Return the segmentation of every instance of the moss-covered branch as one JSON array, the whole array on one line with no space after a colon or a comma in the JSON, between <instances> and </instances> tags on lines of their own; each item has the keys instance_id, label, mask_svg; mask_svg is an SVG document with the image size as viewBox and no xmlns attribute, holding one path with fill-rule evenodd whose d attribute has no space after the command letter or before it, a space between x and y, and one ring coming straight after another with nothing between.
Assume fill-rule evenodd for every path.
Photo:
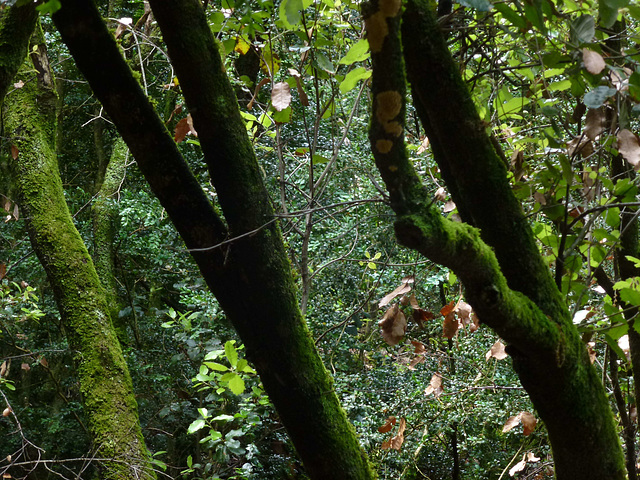
<instances>
[{"instance_id":1,"label":"moss-covered branch","mask_svg":"<svg viewBox=\"0 0 640 480\"><path fill-rule=\"evenodd\" d=\"M117 458L117 462L101 462L98 466L104 479L124 479L155 478L142 437L137 414L137 406L128 369L110 320L108 307L103 290L86 247L74 225L64 197L54 146L56 93L51 73L46 66L46 53L41 34L32 47L32 62L26 63L23 72L17 76L25 85L6 96L5 103L4 125L11 144L18 152L14 165L14 180L20 195L20 203L33 247L45 269L55 297L69 343L74 353L84 409L97 458Z\"/></svg>"},{"instance_id":2,"label":"moss-covered branch","mask_svg":"<svg viewBox=\"0 0 640 480\"><path fill-rule=\"evenodd\" d=\"M239 113L235 96L223 71L217 47L198 1L153 2L154 14L162 30L198 133L226 221L233 235L254 232L219 248L193 250L199 247L211 247L223 240L226 233L210 205L199 200L206 196L188 171L174 144L131 74L93 4L82 0L63 0L61 9L54 16L54 21L77 64L130 148L143 173L189 247L206 281L237 330L299 454L310 477L320 479L370 479L374 475L333 389L332 381L321 361L299 310L291 270L256 160Z\"/></svg>"},{"instance_id":3,"label":"moss-covered branch","mask_svg":"<svg viewBox=\"0 0 640 480\"><path fill-rule=\"evenodd\" d=\"M380 0L363 7L373 63L373 111L370 134L374 159L392 196L392 206L397 215L395 230L399 242L420 252L432 260L453 269L464 284L467 298L483 322L490 326L509 343L509 352L522 383L547 427L554 454L557 477L561 479L595 478L620 479L625 477L624 462L611 411L601 383L588 359L585 348L570 321L568 312L537 250L532 234L508 185L506 173L478 119L474 106L449 54L427 2L409 2L402 26L404 51L415 100L447 182L456 195L466 219L480 229L444 219L422 187L402 144L404 101L403 87L404 75L400 37L400 11L395 0Z\"/></svg>"}]
</instances>

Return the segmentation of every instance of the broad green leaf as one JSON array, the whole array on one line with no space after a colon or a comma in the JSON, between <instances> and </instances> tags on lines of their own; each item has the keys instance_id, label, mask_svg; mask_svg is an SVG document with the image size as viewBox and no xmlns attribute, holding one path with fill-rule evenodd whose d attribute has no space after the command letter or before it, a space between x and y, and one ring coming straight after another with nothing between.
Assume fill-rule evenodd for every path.
<instances>
[{"instance_id":1,"label":"broad green leaf","mask_svg":"<svg viewBox=\"0 0 640 480\"><path fill-rule=\"evenodd\" d=\"M342 94L346 93L353 89L360 80L368 79L371 75L371 71L367 70L363 67L357 67L349 72L341 83L339 87Z\"/></svg>"},{"instance_id":2,"label":"broad green leaf","mask_svg":"<svg viewBox=\"0 0 640 480\"><path fill-rule=\"evenodd\" d=\"M350 65L356 62L365 60L370 57L369 50L369 44L367 39L361 39L352 46L347 53L339 62L341 64Z\"/></svg>"},{"instance_id":3,"label":"broad green leaf","mask_svg":"<svg viewBox=\"0 0 640 480\"><path fill-rule=\"evenodd\" d=\"M290 29L297 25L301 23L302 16L301 13L303 6L302 0L282 0L279 7L279 16L280 20L284 23L286 27Z\"/></svg>"},{"instance_id":4,"label":"broad green leaf","mask_svg":"<svg viewBox=\"0 0 640 480\"><path fill-rule=\"evenodd\" d=\"M234 377L229 380L229 388L234 394L238 395L244 392L245 390L245 385L244 381L239 375L235 375Z\"/></svg>"},{"instance_id":5,"label":"broad green leaf","mask_svg":"<svg viewBox=\"0 0 640 480\"><path fill-rule=\"evenodd\" d=\"M584 15L571 22L570 33L572 43L579 45L591 42L595 34L595 19L590 15Z\"/></svg>"},{"instance_id":6,"label":"broad green leaf","mask_svg":"<svg viewBox=\"0 0 640 480\"><path fill-rule=\"evenodd\" d=\"M599 6L599 10L600 24L606 28L610 28L616 21L618 16L618 12L620 8L625 8L629 4L629 0L601 0L598 2Z\"/></svg>"},{"instance_id":7,"label":"broad green leaf","mask_svg":"<svg viewBox=\"0 0 640 480\"><path fill-rule=\"evenodd\" d=\"M238 359L238 354L233 341L230 340L225 343L225 354L228 360L232 367L235 367L237 363Z\"/></svg>"},{"instance_id":8,"label":"broad green leaf","mask_svg":"<svg viewBox=\"0 0 640 480\"><path fill-rule=\"evenodd\" d=\"M36 7L36 10L43 14L53 14L61 8L61 4L60 0L49 0L44 3Z\"/></svg>"},{"instance_id":9,"label":"broad green leaf","mask_svg":"<svg viewBox=\"0 0 640 480\"><path fill-rule=\"evenodd\" d=\"M292 110L291 107L288 107L283 110L278 112L278 111L274 112L272 116L274 121L279 124L287 123L291 121Z\"/></svg>"},{"instance_id":10,"label":"broad green leaf","mask_svg":"<svg viewBox=\"0 0 640 480\"><path fill-rule=\"evenodd\" d=\"M334 74L335 72L335 68L331 61L329 59L324 53L320 52L316 52L316 60L319 67L329 73Z\"/></svg>"},{"instance_id":11,"label":"broad green leaf","mask_svg":"<svg viewBox=\"0 0 640 480\"><path fill-rule=\"evenodd\" d=\"M192 434L203 428L206 424L206 423L204 419L197 419L189 425L188 429L188 433Z\"/></svg>"},{"instance_id":12,"label":"broad green leaf","mask_svg":"<svg viewBox=\"0 0 640 480\"><path fill-rule=\"evenodd\" d=\"M612 329L607 333L605 333L605 339L610 348L615 351L619 358L624 359L625 355L623 351L618 344L617 339L628 332L628 325L624 324L622 328L618 328L620 334L615 338L610 334L617 329ZM616 336L618 333L616 331Z\"/></svg>"},{"instance_id":13,"label":"broad green leaf","mask_svg":"<svg viewBox=\"0 0 640 480\"><path fill-rule=\"evenodd\" d=\"M312 164L315 165L327 163L329 162L329 159L323 156L318 154L315 154L313 155Z\"/></svg>"},{"instance_id":14,"label":"broad green leaf","mask_svg":"<svg viewBox=\"0 0 640 480\"><path fill-rule=\"evenodd\" d=\"M617 90L606 86L600 86L585 94L584 99L584 104L589 108L598 108L603 105L608 98L616 94Z\"/></svg>"},{"instance_id":15,"label":"broad green leaf","mask_svg":"<svg viewBox=\"0 0 640 480\"><path fill-rule=\"evenodd\" d=\"M221 414L213 418L213 421L220 421L229 422L234 420L234 417L230 415L225 414Z\"/></svg>"},{"instance_id":16,"label":"broad green leaf","mask_svg":"<svg viewBox=\"0 0 640 480\"><path fill-rule=\"evenodd\" d=\"M198 411L200 415L204 418L207 418L208 416L208 409L206 408L198 408Z\"/></svg>"}]
</instances>

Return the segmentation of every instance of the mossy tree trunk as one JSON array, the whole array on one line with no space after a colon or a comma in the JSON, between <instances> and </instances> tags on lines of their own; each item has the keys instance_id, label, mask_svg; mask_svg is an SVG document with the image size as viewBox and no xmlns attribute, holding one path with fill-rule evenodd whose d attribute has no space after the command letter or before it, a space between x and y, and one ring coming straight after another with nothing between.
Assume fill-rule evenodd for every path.
<instances>
[{"instance_id":1,"label":"mossy tree trunk","mask_svg":"<svg viewBox=\"0 0 640 480\"><path fill-rule=\"evenodd\" d=\"M56 92L52 73L49 67L41 30L37 29L32 41L31 61L26 62L16 78L24 84L5 97L4 124L5 132L15 158L13 164L13 180L19 194L21 207L33 247L46 272L54 294L70 347L73 350L88 428L93 440L92 453L102 479L125 479L155 478L141 434L130 375L112 325L106 298L90 256L74 224L64 198L55 149Z\"/></svg>"},{"instance_id":2,"label":"mossy tree trunk","mask_svg":"<svg viewBox=\"0 0 640 480\"><path fill-rule=\"evenodd\" d=\"M125 179L128 149L123 139L117 139L115 143L109 160L100 176L102 180L91 209L93 228L93 250L92 255L97 273L105 290L105 295L109 309L110 316L119 340L123 344L127 343L126 323L119 316L122 306L118 298L118 289L115 272L115 253L117 235L119 230L119 219L118 200L120 189Z\"/></svg>"},{"instance_id":3,"label":"mossy tree trunk","mask_svg":"<svg viewBox=\"0 0 640 480\"><path fill-rule=\"evenodd\" d=\"M402 4L399 0L381 0L366 5L363 9L373 64L373 110L370 137L375 160L388 189L392 207L396 213L395 231L399 242L452 269L463 282L467 299L482 321L498 333L507 343L514 367L547 428L554 455L556 477L560 479L626 479L624 460L612 413L602 384L590 362L585 347L572 323L568 309L537 249L532 232L508 183L505 167L493 148L469 94L451 57L427 0L408 0L400 28ZM422 184L407 155L404 144L405 60L415 106L430 140L435 158L464 223L449 222L433 205L432 196Z\"/></svg>"},{"instance_id":4,"label":"mossy tree trunk","mask_svg":"<svg viewBox=\"0 0 640 480\"><path fill-rule=\"evenodd\" d=\"M86 0L63 0L61 9L53 15L54 21L77 64L133 154L139 167L190 250L206 281L245 344L247 355L254 364L310 476L317 479L370 479L374 475L333 389L332 381L324 367L299 309L290 265L253 150L240 115L235 94L223 70L219 52L198 0L151 2L154 14L160 26L196 128L225 219L218 215L177 149L176 145L131 73L93 3Z\"/></svg>"}]
</instances>

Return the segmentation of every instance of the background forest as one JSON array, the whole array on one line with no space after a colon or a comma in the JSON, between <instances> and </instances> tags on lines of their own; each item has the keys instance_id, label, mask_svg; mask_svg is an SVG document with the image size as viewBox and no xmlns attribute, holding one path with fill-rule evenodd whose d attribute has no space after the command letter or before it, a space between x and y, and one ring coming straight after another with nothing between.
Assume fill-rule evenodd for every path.
<instances>
[{"instance_id":1,"label":"background forest","mask_svg":"<svg viewBox=\"0 0 640 480\"><path fill-rule=\"evenodd\" d=\"M275 214L268 224L279 224L296 288L297 302L344 411L379 479L553 479L554 465L548 433L512 365L511 350L474 310L456 271L398 244L394 227L396 203L372 156L370 124L384 117L372 111L372 60L359 2L347 0L203 0L202 5L230 81ZM301 461L243 343L191 256L199 250L186 246L115 126L61 38L60 1L43 2L25 63L7 83L0 162L0 388L0 470L4 478L97 478L106 462L128 463L116 455L106 458L91 426L84 400L88 396L70 327L58 305L60 291L36 254L23 204L28 167L19 163L28 148L14 140L34 133L43 101L29 96L43 70L53 71L46 126L68 209L97 271L119 347L130 373L142 436L149 451L151 468L142 478L237 479L308 479ZM604 388L625 454L629 478L636 478L637 422L635 377L640 371L640 336L633 324L640 298L637 208L640 143L636 135L640 96L639 7L627 1L518 0L512 1L466 0L451 4L444 1L432 6L458 72L468 87L474 106L535 238L537 247ZM217 213L220 193L202 156L207 146L187 104L174 53L169 51L149 3L135 0L109 0L96 3L125 60ZM418 104L406 103L406 153L442 218L457 223L468 220L437 161ZM13 11L33 5L3 0L0 21L7 26ZM482 200L498 213L504 204L487 189ZM257 291L239 288L235 302L249 305ZM15 31L0 28L0 45L15 43ZM537 398L558 388L550 377L549 385L536 385ZM470 141L462 129L448 132L461 146ZM214 246L221 251L237 239L230 235ZM451 112L464 108L453 98L445 97ZM92 298L88 284L79 287L80 298ZM61 249L75 277L71 250ZM264 311L253 309L251 321L260 324ZM93 51L95 62L100 65L102 51ZM91 329L88 336L109 337ZM134 429L122 433L137 438Z\"/></svg>"}]
</instances>

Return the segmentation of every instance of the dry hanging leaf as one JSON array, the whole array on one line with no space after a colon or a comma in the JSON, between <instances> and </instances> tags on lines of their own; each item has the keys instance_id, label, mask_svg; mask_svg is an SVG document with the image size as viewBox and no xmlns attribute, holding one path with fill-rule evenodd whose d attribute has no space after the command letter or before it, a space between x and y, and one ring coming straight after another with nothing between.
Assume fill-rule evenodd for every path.
<instances>
[{"instance_id":1,"label":"dry hanging leaf","mask_svg":"<svg viewBox=\"0 0 640 480\"><path fill-rule=\"evenodd\" d=\"M18 148L14 145L11 145L11 155L13 159L14 160L16 160L18 158L19 152Z\"/></svg>"},{"instance_id":2,"label":"dry hanging leaf","mask_svg":"<svg viewBox=\"0 0 640 480\"><path fill-rule=\"evenodd\" d=\"M302 78L300 74L297 70L291 68L287 70L291 76L292 75L296 82L296 85L301 104L304 106L309 106L309 102L308 97L304 90L302 86Z\"/></svg>"},{"instance_id":3,"label":"dry hanging leaf","mask_svg":"<svg viewBox=\"0 0 640 480\"><path fill-rule=\"evenodd\" d=\"M387 449L391 448L400 451L402 445L404 441L404 433L406 426L406 421L404 418L400 418L398 433L393 437L382 444L382 449Z\"/></svg>"},{"instance_id":4,"label":"dry hanging leaf","mask_svg":"<svg viewBox=\"0 0 640 480\"><path fill-rule=\"evenodd\" d=\"M13 213L12 212L13 217L15 220L19 220L19 208L17 204L14 204Z\"/></svg>"},{"instance_id":5,"label":"dry hanging leaf","mask_svg":"<svg viewBox=\"0 0 640 480\"><path fill-rule=\"evenodd\" d=\"M187 118L182 118L176 125L174 132L174 142L178 143L182 142L190 130L190 127Z\"/></svg>"},{"instance_id":6,"label":"dry hanging leaf","mask_svg":"<svg viewBox=\"0 0 640 480\"><path fill-rule=\"evenodd\" d=\"M513 153L511 157L511 170L514 175L514 181L519 181L523 176L525 171L524 168L524 155L522 151L517 148Z\"/></svg>"},{"instance_id":7,"label":"dry hanging leaf","mask_svg":"<svg viewBox=\"0 0 640 480\"><path fill-rule=\"evenodd\" d=\"M535 463L539 461L540 459L538 456L537 458L533 452L528 452L526 455L526 459L528 462Z\"/></svg>"},{"instance_id":8,"label":"dry hanging leaf","mask_svg":"<svg viewBox=\"0 0 640 480\"><path fill-rule=\"evenodd\" d=\"M386 343L390 345L394 345L398 344L405 334L407 324L405 316L400 310L397 304L389 308L383 317L379 322L379 326L381 327L381 334Z\"/></svg>"},{"instance_id":9,"label":"dry hanging leaf","mask_svg":"<svg viewBox=\"0 0 640 480\"><path fill-rule=\"evenodd\" d=\"M425 395L429 395L433 393L434 397L438 398L443 392L442 382L442 378L439 373L435 373L432 377L429 386L425 390Z\"/></svg>"},{"instance_id":10,"label":"dry hanging leaf","mask_svg":"<svg viewBox=\"0 0 640 480\"><path fill-rule=\"evenodd\" d=\"M0 282L6 275L6 270L7 272L6 264L2 263L1 265L0 263Z\"/></svg>"},{"instance_id":11,"label":"dry hanging leaf","mask_svg":"<svg viewBox=\"0 0 640 480\"><path fill-rule=\"evenodd\" d=\"M419 309L419 305L416 298L414 293L412 292L408 299L409 301L409 303L414 310L417 309Z\"/></svg>"},{"instance_id":12,"label":"dry hanging leaf","mask_svg":"<svg viewBox=\"0 0 640 480\"><path fill-rule=\"evenodd\" d=\"M473 333L478 330L480 325L480 321L479 318L475 312L473 312L471 317L472 319L469 329L470 333Z\"/></svg>"},{"instance_id":13,"label":"dry hanging leaf","mask_svg":"<svg viewBox=\"0 0 640 480\"><path fill-rule=\"evenodd\" d=\"M285 82L279 82L274 84L271 95L272 104L277 111L281 111L287 108L291 103L291 94L289 85Z\"/></svg>"},{"instance_id":14,"label":"dry hanging leaf","mask_svg":"<svg viewBox=\"0 0 640 480\"><path fill-rule=\"evenodd\" d=\"M19 81L13 84L14 88L19 89L23 87L24 86L24 82L21 80L19 80Z\"/></svg>"},{"instance_id":15,"label":"dry hanging leaf","mask_svg":"<svg viewBox=\"0 0 640 480\"><path fill-rule=\"evenodd\" d=\"M389 302L398 296L410 292L412 287L409 285L415 281L413 276L403 278L402 284L380 300L378 307L379 308L386 306Z\"/></svg>"},{"instance_id":16,"label":"dry hanging leaf","mask_svg":"<svg viewBox=\"0 0 640 480\"><path fill-rule=\"evenodd\" d=\"M10 365L6 359L0 366L0 378L4 378L7 376Z\"/></svg>"},{"instance_id":17,"label":"dry hanging leaf","mask_svg":"<svg viewBox=\"0 0 640 480\"><path fill-rule=\"evenodd\" d=\"M597 109L589 109L587 112L585 123L584 135L591 140L595 140L606 128L606 116L602 107Z\"/></svg>"},{"instance_id":18,"label":"dry hanging leaf","mask_svg":"<svg viewBox=\"0 0 640 480\"><path fill-rule=\"evenodd\" d=\"M258 84L255 89L254 93L250 101L247 105L247 110L252 110L253 104L258 94L260 89L266 84L270 82L270 78L263 78Z\"/></svg>"},{"instance_id":19,"label":"dry hanging leaf","mask_svg":"<svg viewBox=\"0 0 640 480\"><path fill-rule=\"evenodd\" d=\"M22 363L21 365L21 369L28 372L31 368L29 364L27 363Z\"/></svg>"},{"instance_id":20,"label":"dry hanging leaf","mask_svg":"<svg viewBox=\"0 0 640 480\"><path fill-rule=\"evenodd\" d=\"M187 121L189 128L189 134L190 132L193 136L198 137L197 131L195 129L193 125L193 119L190 113L187 116Z\"/></svg>"},{"instance_id":21,"label":"dry hanging leaf","mask_svg":"<svg viewBox=\"0 0 640 480\"><path fill-rule=\"evenodd\" d=\"M3 411L3 412L2 416L5 417L9 416L12 411L10 407L6 407Z\"/></svg>"},{"instance_id":22,"label":"dry hanging leaf","mask_svg":"<svg viewBox=\"0 0 640 480\"><path fill-rule=\"evenodd\" d=\"M443 336L449 339L451 339L455 336L458 331L460 327L460 323L456 317L454 311L446 315L443 324Z\"/></svg>"},{"instance_id":23,"label":"dry hanging leaf","mask_svg":"<svg viewBox=\"0 0 640 480\"><path fill-rule=\"evenodd\" d=\"M523 425L523 432L525 436L529 435L534 431L537 421L534 415L525 411L520 413L521 421Z\"/></svg>"},{"instance_id":24,"label":"dry hanging leaf","mask_svg":"<svg viewBox=\"0 0 640 480\"><path fill-rule=\"evenodd\" d=\"M618 148L619 153L633 166L637 172L640 168L640 143L638 140L637 136L627 129L623 129L617 134Z\"/></svg>"},{"instance_id":25,"label":"dry hanging leaf","mask_svg":"<svg viewBox=\"0 0 640 480\"><path fill-rule=\"evenodd\" d=\"M417 154L420 154L427 150L428 147L430 142L428 137L425 136L422 141L417 151Z\"/></svg>"},{"instance_id":26,"label":"dry hanging leaf","mask_svg":"<svg viewBox=\"0 0 640 480\"><path fill-rule=\"evenodd\" d=\"M489 351L485 355L487 361L492 357L498 360L502 360L508 356L505 350L505 345L499 340L494 343L494 344Z\"/></svg>"},{"instance_id":27,"label":"dry hanging leaf","mask_svg":"<svg viewBox=\"0 0 640 480\"><path fill-rule=\"evenodd\" d=\"M436 191L434 195L435 199L442 202L446 201L447 195L446 196L446 191L443 187L439 187Z\"/></svg>"},{"instance_id":28,"label":"dry hanging leaf","mask_svg":"<svg viewBox=\"0 0 640 480\"><path fill-rule=\"evenodd\" d=\"M603 58L599 53L583 48L582 52L583 56L583 60L585 67L589 73L598 74L602 72L606 66L605 62Z\"/></svg>"},{"instance_id":29,"label":"dry hanging leaf","mask_svg":"<svg viewBox=\"0 0 640 480\"><path fill-rule=\"evenodd\" d=\"M595 346L595 342L589 342L587 345L587 350L589 355L590 363L592 364L595 362L597 354L594 348Z\"/></svg>"},{"instance_id":30,"label":"dry hanging leaf","mask_svg":"<svg viewBox=\"0 0 640 480\"><path fill-rule=\"evenodd\" d=\"M48 362L45 357L41 357L40 360L39 359L41 365L46 368L48 367Z\"/></svg>"},{"instance_id":31,"label":"dry hanging leaf","mask_svg":"<svg viewBox=\"0 0 640 480\"><path fill-rule=\"evenodd\" d=\"M411 343L414 347L414 352L412 353L419 354L423 354L426 352L426 348L424 344L422 342L413 340L412 339Z\"/></svg>"},{"instance_id":32,"label":"dry hanging leaf","mask_svg":"<svg viewBox=\"0 0 640 480\"><path fill-rule=\"evenodd\" d=\"M443 208L443 212L446 213L448 213L456 209L456 204L452 201L450 200L446 202Z\"/></svg>"},{"instance_id":33,"label":"dry hanging leaf","mask_svg":"<svg viewBox=\"0 0 640 480\"><path fill-rule=\"evenodd\" d=\"M415 370L415 367L417 364L425 362L425 358L424 355L416 355L410 362L407 366L407 368L411 370Z\"/></svg>"},{"instance_id":34,"label":"dry hanging leaf","mask_svg":"<svg viewBox=\"0 0 640 480\"><path fill-rule=\"evenodd\" d=\"M512 467L509 471L509 475L512 477L517 473L523 471L526 466L526 455L524 455L522 460Z\"/></svg>"},{"instance_id":35,"label":"dry hanging leaf","mask_svg":"<svg viewBox=\"0 0 640 480\"><path fill-rule=\"evenodd\" d=\"M421 309L414 309L412 315L413 319L420 328L424 328L424 323L435 318L435 316L432 312Z\"/></svg>"},{"instance_id":36,"label":"dry hanging leaf","mask_svg":"<svg viewBox=\"0 0 640 480\"><path fill-rule=\"evenodd\" d=\"M378 428L378 432L381 433L387 433L392 430L393 427L396 423L396 418L395 416L391 416L387 418L386 423Z\"/></svg>"},{"instance_id":37,"label":"dry hanging leaf","mask_svg":"<svg viewBox=\"0 0 640 480\"><path fill-rule=\"evenodd\" d=\"M518 415L509 417L505 423L502 429L503 434L504 433L508 432L518 425L520 423L520 419L521 417L519 413Z\"/></svg>"},{"instance_id":38,"label":"dry hanging leaf","mask_svg":"<svg viewBox=\"0 0 640 480\"><path fill-rule=\"evenodd\" d=\"M472 312L472 308L469 304L462 300L459 300L456 311L459 318L463 325L467 325L471 323L471 319L470 317Z\"/></svg>"}]
</instances>

